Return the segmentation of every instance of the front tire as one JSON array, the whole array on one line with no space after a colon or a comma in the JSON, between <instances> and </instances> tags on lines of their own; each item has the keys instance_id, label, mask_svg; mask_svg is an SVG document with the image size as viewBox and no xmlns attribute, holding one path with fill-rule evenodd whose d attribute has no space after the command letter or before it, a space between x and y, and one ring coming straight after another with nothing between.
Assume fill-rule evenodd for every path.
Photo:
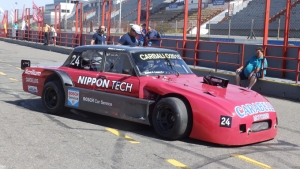
<instances>
[{"instance_id":1,"label":"front tire","mask_svg":"<svg viewBox=\"0 0 300 169\"><path fill-rule=\"evenodd\" d=\"M191 128L191 119L189 110L187 106L181 99L174 97L167 97L169 98L164 98L159 101L155 107L152 117L152 120L153 126L158 135L162 137L163 138L170 140L175 140L186 137L189 135Z\"/></svg>"},{"instance_id":2,"label":"front tire","mask_svg":"<svg viewBox=\"0 0 300 169\"><path fill-rule=\"evenodd\" d=\"M65 98L65 94L62 86L60 82L56 81L50 81L44 86L42 94L42 102L47 112L51 114L55 114L57 115L62 114L66 111L66 107L64 106Z\"/></svg>"}]
</instances>

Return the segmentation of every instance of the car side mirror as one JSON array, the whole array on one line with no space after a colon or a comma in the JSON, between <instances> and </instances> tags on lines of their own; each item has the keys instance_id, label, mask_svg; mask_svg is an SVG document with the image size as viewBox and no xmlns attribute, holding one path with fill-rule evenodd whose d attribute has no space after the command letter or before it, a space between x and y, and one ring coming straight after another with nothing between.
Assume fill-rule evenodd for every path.
<instances>
[{"instance_id":1,"label":"car side mirror","mask_svg":"<svg viewBox=\"0 0 300 169\"><path fill-rule=\"evenodd\" d=\"M31 62L29 61L31 60L21 60L21 68L23 71L26 67L30 67Z\"/></svg>"},{"instance_id":2,"label":"car side mirror","mask_svg":"<svg viewBox=\"0 0 300 169\"><path fill-rule=\"evenodd\" d=\"M130 74L130 69L123 69L122 72L124 74Z\"/></svg>"}]
</instances>

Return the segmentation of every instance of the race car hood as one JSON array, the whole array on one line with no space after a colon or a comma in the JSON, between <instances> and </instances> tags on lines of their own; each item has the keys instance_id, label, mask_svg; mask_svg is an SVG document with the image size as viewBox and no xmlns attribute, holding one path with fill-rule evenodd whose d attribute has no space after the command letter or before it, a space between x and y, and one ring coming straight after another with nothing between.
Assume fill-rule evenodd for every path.
<instances>
[{"instance_id":1,"label":"race car hood","mask_svg":"<svg viewBox=\"0 0 300 169\"><path fill-rule=\"evenodd\" d=\"M228 84L227 88L223 88L218 86L214 86L207 84L203 83L203 78L201 77L185 75L180 75L179 77L173 76L165 76L156 80L161 80L162 83L159 83L155 80L149 83L156 83L154 84L147 84L152 86L152 85L157 87L159 84L159 88L167 94L167 92L173 93L175 91L179 94L184 96L189 95L194 95L197 99L212 103L214 107L218 107L223 109L227 109L228 113L236 112L238 113L240 109L244 106L248 107L250 103L252 108L254 103L256 108L256 102L260 108L261 106L265 107L269 107L271 111L272 107L268 102L268 100L258 93L254 91L246 89L246 88L234 85Z\"/></svg>"}]
</instances>

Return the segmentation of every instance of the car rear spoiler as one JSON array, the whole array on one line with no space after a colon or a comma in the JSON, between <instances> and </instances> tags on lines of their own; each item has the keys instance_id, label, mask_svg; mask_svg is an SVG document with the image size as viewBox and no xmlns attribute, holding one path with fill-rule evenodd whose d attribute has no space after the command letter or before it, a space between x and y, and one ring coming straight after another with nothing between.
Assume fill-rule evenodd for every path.
<instances>
[{"instance_id":1,"label":"car rear spoiler","mask_svg":"<svg viewBox=\"0 0 300 169\"><path fill-rule=\"evenodd\" d=\"M219 86L223 88L227 88L227 86L229 82L229 80L221 77L211 75L207 75L203 77L203 83L204 83L214 86Z\"/></svg>"},{"instance_id":2,"label":"car rear spoiler","mask_svg":"<svg viewBox=\"0 0 300 169\"><path fill-rule=\"evenodd\" d=\"M31 62L29 61L31 60L21 60L21 68L23 71L26 67L30 67Z\"/></svg>"}]
</instances>

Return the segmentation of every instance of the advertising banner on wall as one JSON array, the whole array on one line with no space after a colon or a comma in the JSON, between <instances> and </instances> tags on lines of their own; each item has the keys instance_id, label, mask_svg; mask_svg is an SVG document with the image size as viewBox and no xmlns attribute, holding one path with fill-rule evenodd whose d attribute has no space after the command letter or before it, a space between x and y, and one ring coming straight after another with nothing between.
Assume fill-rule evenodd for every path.
<instances>
[{"instance_id":1,"label":"advertising banner on wall","mask_svg":"<svg viewBox=\"0 0 300 169\"><path fill-rule=\"evenodd\" d=\"M213 6L215 6L224 5L225 1L226 0L213 0Z\"/></svg>"}]
</instances>

